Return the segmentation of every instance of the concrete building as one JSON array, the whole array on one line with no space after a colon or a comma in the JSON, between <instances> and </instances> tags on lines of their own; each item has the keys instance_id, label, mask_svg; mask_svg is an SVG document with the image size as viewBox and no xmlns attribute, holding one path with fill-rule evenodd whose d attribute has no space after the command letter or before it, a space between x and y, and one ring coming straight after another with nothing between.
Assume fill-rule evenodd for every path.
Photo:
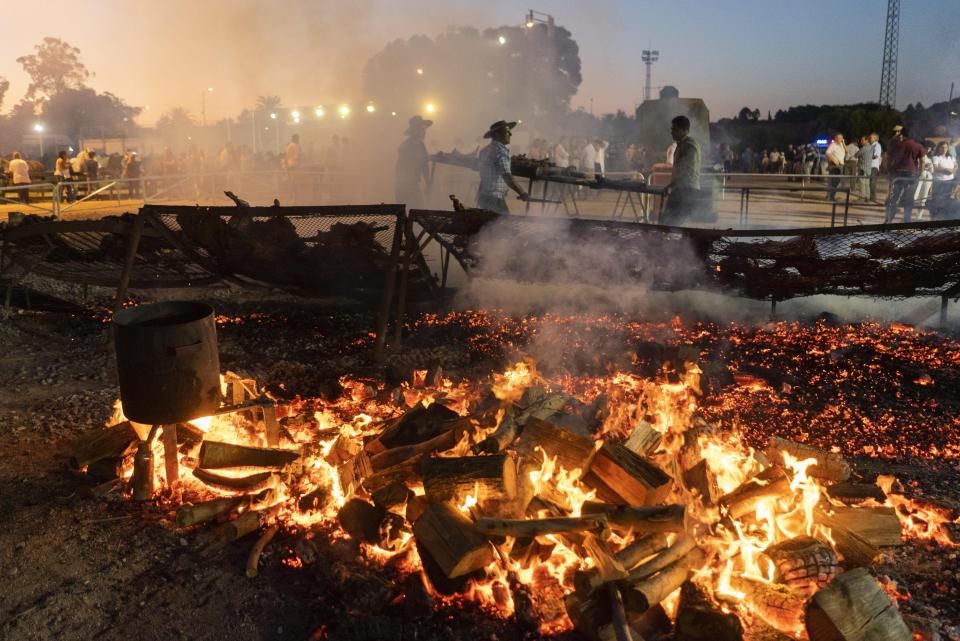
<instances>
[{"instance_id":1,"label":"concrete building","mask_svg":"<svg viewBox=\"0 0 960 641\"><path fill-rule=\"evenodd\" d=\"M675 116L684 115L691 120L691 135L700 143L703 163L708 163L710 151L709 112L703 100L698 98L681 98L677 89L672 86L665 86L660 90L659 99L645 101L636 109L636 118L639 130L639 142L649 148L653 162L665 162L666 150L672 142L670 135L670 122Z\"/></svg>"}]
</instances>

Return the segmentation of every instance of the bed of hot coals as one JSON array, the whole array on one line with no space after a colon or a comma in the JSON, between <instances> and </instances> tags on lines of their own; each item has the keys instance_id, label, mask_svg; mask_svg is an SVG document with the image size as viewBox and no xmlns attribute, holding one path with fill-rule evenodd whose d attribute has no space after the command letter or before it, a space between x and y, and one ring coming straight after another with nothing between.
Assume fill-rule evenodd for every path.
<instances>
[{"instance_id":1,"label":"bed of hot coals","mask_svg":"<svg viewBox=\"0 0 960 641\"><path fill-rule=\"evenodd\" d=\"M176 443L155 439L150 486L136 497L169 512L171 527L200 531L205 547L244 546L249 549L245 573L254 578L266 562L310 570L320 544L340 537L355 543L358 557L393 581L391 600L411 612L472 602L494 619L511 620L534 635L574 629L590 638L736 638L763 634L824 639L869 638L869 630L883 630L891 639L912 637L894 602L907 610L927 597L890 577L888 567L905 545L926 544L948 556L954 553L956 518L948 487L924 497L911 490L910 475L931 460L957 456L955 389L960 347L941 336L900 326L779 323L760 328L675 323L643 323L619 317L502 316L464 313L422 317L408 327L407 350L390 358L387 369L358 371L328 382L317 396L266 395L255 380L227 373L222 391L236 411L178 426ZM82 436L75 447L75 465L108 479L99 491L116 495L129 491L137 441L149 438L149 429L124 420L119 410L107 427ZM220 319L234 325L269 323L270 317ZM364 348L369 339L360 335L343 353ZM947 576L940 592L956 590Z\"/></svg>"}]
</instances>

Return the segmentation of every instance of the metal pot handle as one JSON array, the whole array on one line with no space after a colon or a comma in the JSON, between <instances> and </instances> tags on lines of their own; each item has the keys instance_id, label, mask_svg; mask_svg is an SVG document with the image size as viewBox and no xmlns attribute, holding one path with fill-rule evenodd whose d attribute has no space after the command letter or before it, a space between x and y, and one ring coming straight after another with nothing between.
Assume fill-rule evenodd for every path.
<instances>
[{"instance_id":1,"label":"metal pot handle","mask_svg":"<svg viewBox=\"0 0 960 641\"><path fill-rule=\"evenodd\" d=\"M199 342L193 344L181 346L175 346L171 348L171 351L178 357L188 354L197 352L201 351L204 343L201 341L197 341Z\"/></svg>"}]
</instances>

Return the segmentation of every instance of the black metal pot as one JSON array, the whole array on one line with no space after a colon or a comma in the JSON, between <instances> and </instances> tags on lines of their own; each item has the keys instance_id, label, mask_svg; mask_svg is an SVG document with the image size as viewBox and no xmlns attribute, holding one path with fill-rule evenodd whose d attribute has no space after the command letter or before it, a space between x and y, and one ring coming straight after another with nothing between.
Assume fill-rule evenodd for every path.
<instances>
[{"instance_id":1,"label":"black metal pot","mask_svg":"<svg viewBox=\"0 0 960 641\"><path fill-rule=\"evenodd\" d=\"M219 408L221 399L219 362L214 311L209 305L197 302L165 302L120 310L113 317L115 347L121 399L124 413L132 421L155 425L182 422L212 414Z\"/></svg>"}]
</instances>

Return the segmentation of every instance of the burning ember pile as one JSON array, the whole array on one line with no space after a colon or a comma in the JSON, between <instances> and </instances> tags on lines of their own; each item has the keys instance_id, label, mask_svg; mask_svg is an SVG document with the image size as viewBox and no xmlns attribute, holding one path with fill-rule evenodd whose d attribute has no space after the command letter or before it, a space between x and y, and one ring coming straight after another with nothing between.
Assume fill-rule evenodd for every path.
<instances>
[{"instance_id":1,"label":"burning ember pile","mask_svg":"<svg viewBox=\"0 0 960 641\"><path fill-rule=\"evenodd\" d=\"M309 541L319 530L355 540L364 558L423 580L408 582L443 603L479 601L491 617L511 618L543 634L574 628L591 638L619 640L675 631L686 638L728 639L772 629L795 638L864 639L883 630L885 640L912 638L885 586L866 571L885 547L899 545L904 536L925 537L952 546L951 516L919 510L895 491L896 479L881 476L877 485L855 483L840 448L820 448L774 436L755 449L757 438L726 417L723 404L704 405L702 384L707 380L695 349L676 352L671 367L650 374L625 371L583 376L541 374L531 358L490 376L453 381L440 371L415 370L412 379L394 388L376 380L342 378L340 397L275 402L252 382L228 373L221 385L226 404L217 415L157 430L125 420L119 407L111 426L80 439L74 463L91 471L114 465L121 474L105 491L131 490L133 497L169 507L177 527L203 529L208 545L216 547L259 531L248 558L247 574L256 577L263 552L279 530L300 541L279 553L285 565L310 564ZM751 379L725 398L750 393ZM769 385L756 378L757 394ZM400 599L416 599L410 588Z\"/></svg>"}]
</instances>

